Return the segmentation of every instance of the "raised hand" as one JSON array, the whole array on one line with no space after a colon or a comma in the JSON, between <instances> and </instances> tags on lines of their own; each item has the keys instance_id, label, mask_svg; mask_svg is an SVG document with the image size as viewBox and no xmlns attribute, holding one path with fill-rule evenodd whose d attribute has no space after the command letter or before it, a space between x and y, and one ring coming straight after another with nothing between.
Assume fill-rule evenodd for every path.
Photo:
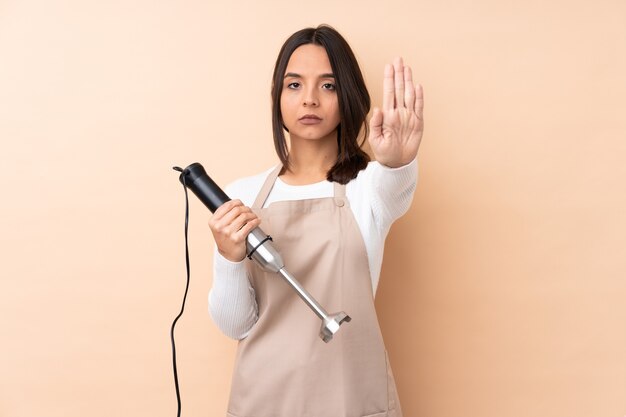
<instances>
[{"instance_id":1,"label":"raised hand","mask_svg":"<svg viewBox=\"0 0 626 417\"><path fill-rule=\"evenodd\" d=\"M383 94L383 104L382 109L374 108L370 123L369 143L377 161L389 167L397 167L408 164L416 157L423 133L423 91L421 85L413 85L411 68L403 64L402 58L395 58L393 65L387 64L384 71Z\"/></svg>"}]
</instances>

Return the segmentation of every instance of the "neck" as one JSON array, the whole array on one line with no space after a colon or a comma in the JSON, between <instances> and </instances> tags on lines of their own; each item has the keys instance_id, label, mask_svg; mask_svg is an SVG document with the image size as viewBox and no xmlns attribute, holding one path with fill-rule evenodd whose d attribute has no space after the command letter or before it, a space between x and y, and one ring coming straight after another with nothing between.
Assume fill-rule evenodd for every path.
<instances>
[{"instance_id":1,"label":"neck","mask_svg":"<svg viewBox=\"0 0 626 417\"><path fill-rule=\"evenodd\" d=\"M338 152L336 131L326 137L314 140L303 139L295 136L290 136L289 164L289 168L284 170L280 178L286 182L293 185L298 185L309 184L326 180L328 172L336 162Z\"/></svg>"}]
</instances>

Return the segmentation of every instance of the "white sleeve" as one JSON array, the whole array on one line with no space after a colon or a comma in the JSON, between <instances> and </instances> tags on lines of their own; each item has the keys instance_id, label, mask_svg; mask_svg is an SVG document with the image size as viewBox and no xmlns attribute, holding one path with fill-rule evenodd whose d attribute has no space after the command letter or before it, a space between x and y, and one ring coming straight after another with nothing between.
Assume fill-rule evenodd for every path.
<instances>
[{"instance_id":1,"label":"white sleeve","mask_svg":"<svg viewBox=\"0 0 626 417\"><path fill-rule=\"evenodd\" d=\"M372 202L371 202L373 214L380 230L384 230L391 226L394 221L406 213L410 207L416 187L417 179L417 160L415 159L406 165L396 168L391 168L376 162L373 164L370 181L368 181L371 188Z\"/></svg>"},{"instance_id":2,"label":"white sleeve","mask_svg":"<svg viewBox=\"0 0 626 417\"><path fill-rule=\"evenodd\" d=\"M239 340L246 337L258 318L258 309L255 297L255 292L249 281L244 261L238 262L232 262L223 257L216 249L214 253L213 278L213 284L209 294L209 310L211 318L224 334L231 338Z\"/></svg>"},{"instance_id":3,"label":"white sleeve","mask_svg":"<svg viewBox=\"0 0 626 417\"><path fill-rule=\"evenodd\" d=\"M237 340L245 338L258 319L258 308L255 296L255 291L250 282L245 264L246 260L239 262L232 262L223 257L216 248L214 252L213 269L213 282L208 299L210 316L219 329L227 336ZM266 176L269 171L254 177L237 181L225 187L225 191L231 198L240 198L245 205L251 205Z\"/></svg>"}]
</instances>

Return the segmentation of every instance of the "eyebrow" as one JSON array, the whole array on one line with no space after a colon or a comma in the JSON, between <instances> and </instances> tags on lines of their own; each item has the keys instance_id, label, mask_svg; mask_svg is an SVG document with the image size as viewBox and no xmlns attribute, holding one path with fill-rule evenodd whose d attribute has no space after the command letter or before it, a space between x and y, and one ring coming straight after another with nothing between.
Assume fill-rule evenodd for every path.
<instances>
[{"instance_id":1,"label":"eyebrow","mask_svg":"<svg viewBox=\"0 0 626 417\"><path fill-rule=\"evenodd\" d=\"M285 78L291 77L294 78L301 78L303 77L299 74L295 73L286 73L284 77ZM330 73L324 73L319 76L319 78L335 78L334 74Z\"/></svg>"}]
</instances>

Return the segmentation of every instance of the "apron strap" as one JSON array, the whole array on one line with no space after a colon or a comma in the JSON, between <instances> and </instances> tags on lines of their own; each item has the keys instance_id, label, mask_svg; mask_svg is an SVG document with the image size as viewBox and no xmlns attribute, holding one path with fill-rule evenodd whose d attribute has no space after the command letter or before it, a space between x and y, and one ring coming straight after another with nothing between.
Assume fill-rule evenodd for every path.
<instances>
[{"instance_id":1,"label":"apron strap","mask_svg":"<svg viewBox=\"0 0 626 417\"><path fill-rule=\"evenodd\" d=\"M267 177L252 206L253 209L261 209L263 206L273 187L275 182L279 175L282 169L282 164L278 164L272 172ZM345 206L346 198L345 184L341 184L337 182L333 182L334 190L334 203L339 207Z\"/></svg>"},{"instance_id":2,"label":"apron strap","mask_svg":"<svg viewBox=\"0 0 626 417\"><path fill-rule=\"evenodd\" d=\"M334 200L335 204L339 207L343 207L344 206L346 201L346 197L345 184L341 184L337 182L333 182L334 188Z\"/></svg>"},{"instance_id":3,"label":"apron strap","mask_svg":"<svg viewBox=\"0 0 626 417\"><path fill-rule=\"evenodd\" d=\"M261 209L263 206L274 184L276 179L279 175L282 169L282 164L278 164L275 168L267 177L251 208L256 209Z\"/></svg>"}]
</instances>

